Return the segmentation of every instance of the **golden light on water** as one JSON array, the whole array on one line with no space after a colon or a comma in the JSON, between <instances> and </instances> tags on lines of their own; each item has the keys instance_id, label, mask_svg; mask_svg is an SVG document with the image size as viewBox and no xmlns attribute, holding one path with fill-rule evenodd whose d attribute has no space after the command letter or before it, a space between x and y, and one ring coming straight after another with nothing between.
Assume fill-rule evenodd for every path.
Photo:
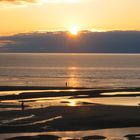
<instances>
[{"instance_id":1,"label":"golden light on water","mask_svg":"<svg viewBox=\"0 0 140 140\"><path fill-rule=\"evenodd\" d=\"M77 67L70 67L69 70L77 70Z\"/></svg>"},{"instance_id":2,"label":"golden light on water","mask_svg":"<svg viewBox=\"0 0 140 140\"><path fill-rule=\"evenodd\" d=\"M73 92L78 91L75 89L71 89L68 91Z\"/></svg>"},{"instance_id":3,"label":"golden light on water","mask_svg":"<svg viewBox=\"0 0 140 140\"><path fill-rule=\"evenodd\" d=\"M77 68L75 67L69 67L68 72L69 70L69 78L67 82L68 82L68 86L73 87L79 87L80 86L79 82L80 84L79 80L76 75L78 74Z\"/></svg>"},{"instance_id":4,"label":"golden light on water","mask_svg":"<svg viewBox=\"0 0 140 140\"><path fill-rule=\"evenodd\" d=\"M72 106L76 106L76 102L74 101L72 101L67 105Z\"/></svg>"},{"instance_id":5,"label":"golden light on water","mask_svg":"<svg viewBox=\"0 0 140 140\"><path fill-rule=\"evenodd\" d=\"M69 86L72 87L79 87L79 82L77 78L72 77L68 79Z\"/></svg>"}]
</instances>

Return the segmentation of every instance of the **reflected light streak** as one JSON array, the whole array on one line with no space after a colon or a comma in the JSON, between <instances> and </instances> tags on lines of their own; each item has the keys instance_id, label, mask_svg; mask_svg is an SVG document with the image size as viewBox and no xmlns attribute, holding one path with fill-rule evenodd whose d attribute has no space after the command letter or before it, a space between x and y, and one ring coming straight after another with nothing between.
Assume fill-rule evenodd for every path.
<instances>
[{"instance_id":1,"label":"reflected light streak","mask_svg":"<svg viewBox=\"0 0 140 140\"><path fill-rule=\"evenodd\" d=\"M78 72L77 73L77 68L75 67L69 67L68 72L69 70L69 77L68 82L68 86L73 87L79 87L80 86L79 81L78 77L77 79L76 76Z\"/></svg>"},{"instance_id":2,"label":"reflected light streak","mask_svg":"<svg viewBox=\"0 0 140 140\"><path fill-rule=\"evenodd\" d=\"M67 105L72 106L76 106L76 102L74 101L72 101Z\"/></svg>"}]
</instances>

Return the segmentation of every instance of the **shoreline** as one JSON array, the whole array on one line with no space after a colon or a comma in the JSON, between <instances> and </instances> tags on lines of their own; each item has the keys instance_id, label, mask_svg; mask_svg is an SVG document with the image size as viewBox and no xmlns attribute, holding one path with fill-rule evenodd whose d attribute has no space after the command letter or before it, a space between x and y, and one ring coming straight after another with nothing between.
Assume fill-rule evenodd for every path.
<instances>
[{"instance_id":1,"label":"shoreline","mask_svg":"<svg viewBox=\"0 0 140 140\"><path fill-rule=\"evenodd\" d=\"M58 90L73 89L78 89L76 90L81 89L85 89L89 90L87 89L96 90L100 90L111 91L115 90L116 91L140 91L140 87L117 87L119 88L115 87L116 88L110 87L96 87L98 88L92 87L94 88L90 87L83 87L67 86L0 86L0 91L11 91L15 90L13 91L20 90L56 90L54 89Z\"/></svg>"},{"instance_id":2,"label":"shoreline","mask_svg":"<svg viewBox=\"0 0 140 140\"><path fill-rule=\"evenodd\" d=\"M90 130L97 130L111 128L137 127L140 127L140 106L133 106L113 105L109 105L93 103L86 103L79 106L51 106L38 108L26 109L22 111L20 110L10 110L0 111L0 134L9 133L22 133L27 132L31 133L36 132L49 132L58 130L61 131L76 131L83 130L81 131ZM35 98L50 97L60 97L69 96L74 99L81 98L85 99L89 98L120 97L136 97L140 96L140 94L135 94L129 95L131 94L113 95L101 95L101 93L108 92L122 92L126 91L131 92L140 91L140 87L133 88L105 89L96 89L80 88L58 87L18 87L20 86L12 87L5 86L0 88L0 90L5 89L10 90L28 90L32 89L41 90L54 90L59 88L60 92L37 92L29 93L31 92L21 93L18 95L12 95L0 96L1 101L12 100L19 100ZM66 89L78 89L75 91L62 91ZM87 97L79 95L88 95Z\"/></svg>"},{"instance_id":3,"label":"shoreline","mask_svg":"<svg viewBox=\"0 0 140 140\"><path fill-rule=\"evenodd\" d=\"M72 88L77 89L89 89L91 88L81 87L68 87L64 86L62 87L48 86L0 86L0 91L11 91L16 90L14 91L19 90L46 90L59 89L57 90L66 89L74 89Z\"/></svg>"},{"instance_id":4,"label":"shoreline","mask_svg":"<svg viewBox=\"0 0 140 140\"><path fill-rule=\"evenodd\" d=\"M92 89L91 88L75 87L42 87L34 86L36 87L20 86L0 86L0 92L4 91L4 92L8 91L7 92L11 91L12 92L17 91L15 92L19 91L19 94L14 94L14 93L10 95L0 95L0 99L1 101L6 100L14 100L35 98L52 97L57 97L70 96L73 98L97 98L114 97L136 97L140 96L140 93L136 93L135 95L135 92L140 92L140 87L132 88L112 88L100 89L96 88ZM111 93L113 92L122 92L122 94L111 94L105 95L101 93ZM123 92L131 92L134 94L127 93L129 94L124 93L123 95ZM79 96L81 95L86 95L83 97ZM34 92L29 92L32 91ZM37 91L34 91L35 90ZM85 97L86 96L88 97Z\"/></svg>"}]
</instances>

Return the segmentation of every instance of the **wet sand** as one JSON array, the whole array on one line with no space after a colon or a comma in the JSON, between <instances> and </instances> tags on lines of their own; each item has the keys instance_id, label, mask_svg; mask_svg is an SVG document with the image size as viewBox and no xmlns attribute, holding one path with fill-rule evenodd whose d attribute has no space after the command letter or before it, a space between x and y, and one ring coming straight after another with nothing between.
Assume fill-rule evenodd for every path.
<instances>
[{"instance_id":1,"label":"wet sand","mask_svg":"<svg viewBox=\"0 0 140 140\"><path fill-rule=\"evenodd\" d=\"M77 106L73 107L67 106L60 106L43 108L37 109L33 109L21 111L8 111L0 112L0 133L21 132L35 132L52 131L57 130L61 131L76 130L88 130L97 129L110 128L131 127L140 126L140 108L138 107L126 106L111 106L96 104L95 105L89 106Z\"/></svg>"},{"instance_id":2,"label":"wet sand","mask_svg":"<svg viewBox=\"0 0 140 140\"><path fill-rule=\"evenodd\" d=\"M14 93L11 95L0 96L0 100L7 100L24 99L36 98L47 97L58 97L69 96L73 96L73 98L81 98L83 97L78 97L81 95L86 95L88 98L92 97L90 98L109 97L135 97L140 96L140 89L139 87L133 88L119 88L99 89L92 89L84 88L76 87L78 88L68 87L28 87L20 86L14 87L16 86L10 87L7 86L3 87L4 86L0 87L0 91L6 91L4 92L14 91L23 91L19 93L21 94L14 94ZM139 92L139 95L138 93L128 94L125 93L120 95L119 94L113 95L115 94L105 95L101 93L110 93L112 92ZM34 90L38 90L38 92L28 92L29 90L33 91ZM48 92L42 91L39 90L48 90ZM58 90L57 92L53 92L53 90ZM24 89L27 92L23 92ZM83 98L87 98L85 96Z\"/></svg>"},{"instance_id":3,"label":"wet sand","mask_svg":"<svg viewBox=\"0 0 140 140\"><path fill-rule=\"evenodd\" d=\"M0 133L17 133L34 132L38 132L61 131L65 131L94 130L110 128L136 127L140 127L140 106L133 106L111 105L105 105L104 103L100 104L90 103L85 102L79 106L56 106L54 101L54 106L42 107L38 108L26 109L22 111L20 110L14 110L14 106L11 106L12 110L4 111L0 111ZM8 95L0 97L1 101L2 102L6 100L29 99L39 97L57 97L70 96L73 98L87 98L86 97L104 98L105 96L110 97L109 95L103 95L100 93L109 92L127 91L131 92L140 91L140 88L126 89L125 88L119 89L100 89L86 90L82 91L79 87L80 90L71 92L66 91L62 91L53 93L53 92L22 93L18 95ZM136 97L140 96L139 94L133 94L129 95L125 94L121 95L111 95L111 97L129 97L131 96ZM14 91L15 89L19 90L18 87L14 87ZM44 91L48 89L43 89ZM25 86L24 89L25 91ZM57 88L52 88L55 89ZM2 106L5 107L7 106Z\"/></svg>"}]
</instances>

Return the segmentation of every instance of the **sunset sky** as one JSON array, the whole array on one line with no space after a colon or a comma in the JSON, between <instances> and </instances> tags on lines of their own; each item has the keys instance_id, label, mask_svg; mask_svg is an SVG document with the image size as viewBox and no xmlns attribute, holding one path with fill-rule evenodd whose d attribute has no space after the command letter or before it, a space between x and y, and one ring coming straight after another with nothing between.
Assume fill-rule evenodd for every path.
<instances>
[{"instance_id":1,"label":"sunset sky","mask_svg":"<svg viewBox=\"0 0 140 140\"><path fill-rule=\"evenodd\" d=\"M140 0L20 0L0 0L0 35L6 35L23 32L42 31L48 31L68 30L74 26L80 30L102 31L115 30L140 30Z\"/></svg>"}]
</instances>

